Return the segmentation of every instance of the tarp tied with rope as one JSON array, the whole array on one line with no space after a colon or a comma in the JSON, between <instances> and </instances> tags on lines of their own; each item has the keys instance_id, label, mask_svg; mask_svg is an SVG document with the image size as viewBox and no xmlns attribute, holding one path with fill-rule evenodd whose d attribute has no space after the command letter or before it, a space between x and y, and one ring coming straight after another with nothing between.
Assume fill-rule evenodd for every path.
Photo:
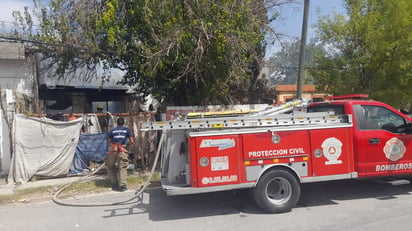
<instances>
[{"instance_id":1,"label":"tarp tied with rope","mask_svg":"<svg viewBox=\"0 0 412 231\"><path fill-rule=\"evenodd\" d=\"M57 176L66 175L69 171L78 142L82 125L82 119L66 122L52 120L44 117L39 118L26 116L17 114L15 117L13 127L13 138L14 142L13 153L8 179L8 183L26 183L34 176Z\"/></svg>"}]
</instances>

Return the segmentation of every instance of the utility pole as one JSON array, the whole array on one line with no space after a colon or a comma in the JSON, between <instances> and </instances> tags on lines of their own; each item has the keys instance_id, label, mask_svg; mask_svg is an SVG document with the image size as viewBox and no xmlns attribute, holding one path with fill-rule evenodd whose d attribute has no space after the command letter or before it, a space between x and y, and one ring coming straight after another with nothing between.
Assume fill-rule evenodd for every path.
<instances>
[{"instance_id":1,"label":"utility pole","mask_svg":"<svg viewBox=\"0 0 412 231\"><path fill-rule=\"evenodd\" d=\"M302 98L302 89L304 74L304 63L306 43L307 31L308 18L309 10L309 0L304 0L304 12L303 17L302 30L300 46L299 65L298 69L297 90L297 98L300 99Z\"/></svg>"}]
</instances>

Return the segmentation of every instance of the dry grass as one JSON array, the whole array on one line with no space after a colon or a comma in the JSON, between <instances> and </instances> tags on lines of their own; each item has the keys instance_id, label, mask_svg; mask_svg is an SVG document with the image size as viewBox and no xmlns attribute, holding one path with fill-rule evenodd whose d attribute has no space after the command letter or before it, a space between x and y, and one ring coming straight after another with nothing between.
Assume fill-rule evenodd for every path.
<instances>
[{"instance_id":1,"label":"dry grass","mask_svg":"<svg viewBox=\"0 0 412 231\"><path fill-rule=\"evenodd\" d=\"M41 187L29 188L17 190L12 194L6 195L0 195L0 205L15 203L27 203L31 201L39 201L52 199L55 192L59 190L61 186L43 186ZM92 180L76 182L70 185L65 191L60 194L60 197L65 197L69 196L78 195L94 194L104 192L111 191L110 184L107 179L98 179L96 180ZM136 189L145 184L148 178L148 175L129 175L127 180L129 189ZM155 173L151 181L154 182L159 181L160 177L158 173Z\"/></svg>"}]
</instances>

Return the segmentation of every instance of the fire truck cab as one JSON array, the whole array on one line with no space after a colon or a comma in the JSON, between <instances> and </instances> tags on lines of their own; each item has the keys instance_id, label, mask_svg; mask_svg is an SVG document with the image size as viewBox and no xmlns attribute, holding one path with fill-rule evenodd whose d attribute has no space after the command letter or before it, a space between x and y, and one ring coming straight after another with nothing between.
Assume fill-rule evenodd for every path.
<instances>
[{"instance_id":1,"label":"fire truck cab","mask_svg":"<svg viewBox=\"0 0 412 231\"><path fill-rule=\"evenodd\" d=\"M162 130L161 185L168 195L179 195L248 188L252 190L254 199L264 211L271 213L289 212L299 200L301 183L305 183L366 177L374 177L395 175L412 174L412 120L394 108L378 101L342 97L306 105L307 112L295 112L291 114L261 115L263 114L237 117L198 119L170 122L147 123L145 130ZM285 106L280 106L280 112L284 110ZM354 96L363 98L364 94Z\"/></svg>"},{"instance_id":2,"label":"fire truck cab","mask_svg":"<svg viewBox=\"0 0 412 231\"><path fill-rule=\"evenodd\" d=\"M332 111L336 114L350 114L353 118L353 146L354 168L359 177L368 177L409 174L412 174L412 145L411 118L390 106L381 102L370 100L344 100L336 100L313 104L308 107L308 112Z\"/></svg>"}]
</instances>

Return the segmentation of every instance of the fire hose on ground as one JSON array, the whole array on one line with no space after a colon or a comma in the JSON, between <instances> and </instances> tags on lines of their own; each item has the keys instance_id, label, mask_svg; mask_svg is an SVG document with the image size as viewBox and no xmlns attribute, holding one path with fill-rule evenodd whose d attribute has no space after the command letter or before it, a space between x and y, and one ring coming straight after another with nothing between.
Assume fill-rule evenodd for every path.
<instances>
[{"instance_id":1,"label":"fire hose on ground","mask_svg":"<svg viewBox=\"0 0 412 231\"><path fill-rule=\"evenodd\" d=\"M106 165L103 164L97 169L93 172L81 178L77 181L61 186L56 192L53 197L53 201L57 204L65 206L86 207L108 206L123 205L135 203L141 201L141 196L146 189L150 184L151 179L153 175L160 155L161 148L163 141L165 135L162 133L159 144L150 174L144 185L136 190L135 195L128 199L121 201L109 203L93 204L76 204L72 203L64 202L57 197L73 184L79 182L85 181L91 179L94 174L96 173Z\"/></svg>"}]
</instances>

